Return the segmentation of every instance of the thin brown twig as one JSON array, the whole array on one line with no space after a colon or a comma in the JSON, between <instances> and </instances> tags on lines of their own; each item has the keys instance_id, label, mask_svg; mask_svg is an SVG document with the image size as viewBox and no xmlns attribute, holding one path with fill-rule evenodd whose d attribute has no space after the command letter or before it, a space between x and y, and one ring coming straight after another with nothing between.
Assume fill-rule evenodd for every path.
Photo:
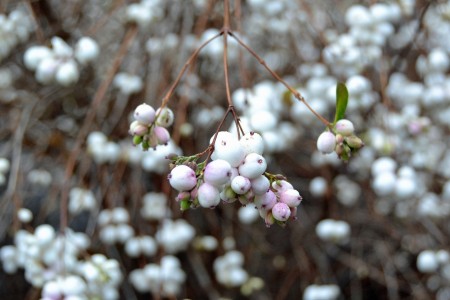
<instances>
[{"instance_id":1,"label":"thin brown twig","mask_svg":"<svg viewBox=\"0 0 450 300\"><path fill-rule=\"evenodd\" d=\"M167 106L168 102L174 91L178 85L181 80L182 77L187 69L194 61L202 49L211 42L223 34L224 33L220 32L212 37L206 41L196 49L186 62L177 76L177 77L172 85L169 90L163 98L161 106L161 109Z\"/></svg>"},{"instance_id":2,"label":"thin brown twig","mask_svg":"<svg viewBox=\"0 0 450 300\"><path fill-rule=\"evenodd\" d=\"M64 177L64 181L61 195L60 222L60 229L63 233L67 225L67 219L68 191L70 184L70 178L73 174L76 162L81 150L82 144L95 117L97 111L122 61L137 33L137 26L132 26L127 30L120 48L107 75L97 90L90 108L77 137L74 147L67 163Z\"/></svg>"},{"instance_id":3,"label":"thin brown twig","mask_svg":"<svg viewBox=\"0 0 450 300\"><path fill-rule=\"evenodd\" d=\"M255 57L258 61L275 79L281 83L293 94L296 99L305 104L310 111L323 123L328 127L330 127L331 123L318 113L312 108L301 94L301 93L292 87L284 80L274 71L270 68L264 60L252 49L240 39L230 31L226 32L232 37L243 47L254 57Z\"/></svg>"}]
</instances>

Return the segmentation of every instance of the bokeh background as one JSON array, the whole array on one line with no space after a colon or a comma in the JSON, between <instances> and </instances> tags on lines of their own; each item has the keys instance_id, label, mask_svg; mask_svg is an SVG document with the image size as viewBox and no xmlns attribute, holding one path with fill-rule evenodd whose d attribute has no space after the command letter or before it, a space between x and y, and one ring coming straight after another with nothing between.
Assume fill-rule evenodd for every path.
<instances>
[{"instance_id":1,"label":"bokeh background","mask_svg":"<svg viewBox=\"0 0 450 300\"><path fill-rule=\"evenodd\" d=\"M229 79L233 102L245 130L254 130L263 136L269 172L286 176L303 197L296 220L290 220L284 228L276 225L267 228L254 206L222 203L213 210L200 208L181 212L167 179L168 161L164 158L171 153L191 155L204 151L227 109L222 36L205 46L189 65L185 65L194 50L220 30L224 19L223 1L189 0L96 1L8 0L0 3L0 227L1 251L0 294L2 299L221 299L450 299L450 259L449 255L450 175L449 127L450 123L450 2L414 0L381 1L231 0L231 29L281 77L301 93L313 109L332 122L335 110L335 84L345 82L350 94L346 116L366 145L345 164L335 154L323 155L316 150L316 139L326 127L249 53L229 36ZM170 144L147 152L133 146L128 130L135 107L144 102L157 108L184 66L186 71L167 103L175 115ZM64 240L75 241L74 235L57 233L64 225L81 234L75 251L59 246ZM108 267L102 262L90 269L85 265L100 254L110 259ZM220 130L235 131L231 117ZM91 37L94 42L80 47L82 37ZM43 57L53 59L42 66ZM77 276L70 282L63 278Z\"/></svg>"}]
</instances>

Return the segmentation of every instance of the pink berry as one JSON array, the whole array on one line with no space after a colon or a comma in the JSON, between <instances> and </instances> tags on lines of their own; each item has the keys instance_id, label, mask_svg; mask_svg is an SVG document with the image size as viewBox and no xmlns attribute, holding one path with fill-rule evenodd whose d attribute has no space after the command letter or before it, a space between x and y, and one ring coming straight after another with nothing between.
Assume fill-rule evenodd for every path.
<instances>
[{"instance_id":1,"label":"pink berry","mask_svg":"<svg viewBox=\"0 0 450 300\"><path fill-rule=\"evenodd\" d=\"M274 192L270 190L267 190L266 193L265 193L261 195L257 195L254 200L255 205L260 209L263 209L267 211L270 211L277 202L277 198Z\"/></svg>"},{"instance_id":2,"label":"pink berry","mask_svg":"<svg viewBox=\"0 0 450 300\"><path fill-rule=\"evenodd\" d=\"M284 222L288 220L290 216L291 212L289 206L284 203L280 202L279 202L275 204L272 209L272 214L275 219L279 221Z\"/></svg>"},{"instance_id":3,"label":"pink berry","mask_svg":"<svg viewBox=\"0 0 450 300\"><path fill-rule=\"evenodd\" d=\"M158 144L163 145L167 144L169 142L170 138L170 134L166 128L159 126L155 126L153 133L155 136L157 140Z\"/></svg>"},{"instance_id":4,"label":"pink berry","mask_svg":"<svg viewBox=\"0 0 450 300\"><path fill-rule=\"evenodd\" d=\"M181 192L182 191L188 191L195 187L197 183L197 179L194 170L185 165L177 165L171 172L168 176L169 181L172 187L177 190Z\"/></svg>"},{"instance_id":5,"label":"pink berry","mask_svg":"<svg viewBox=\"0 0 450 300\"><path fill-rule=\"evenodd\" d=\"M256 153L262 155L264 150L264 142L262 137L258 133L252 132L248 132L250 133L246 133L244 136L243 135L239 141L244 148L245 150L245 154Z\"/></svg>"},{"instance_id":6,"label":"pink berry","mask_svg":"<svg viewBox=\"0 0 450 300\"><path fill-rule=\"evenodd\" d=\"M265 158L259 154L255 153L251 153L246 156L244 161L239 167L239 171L240 175L244 176L250 179L254 179L258 177L266 171L267 165Z\"/></svg>"},{"instance_id":7,"label":"pink berry","mask_svg":"<svg viewBox=\"0 0 450 300\"><path fill-rule=\"evenodd\" d=\"M232 168L230 164L226 161L221 159L217 159L207 164L204 170L204 181L211 184L215 186L220 186L228 183L232 174Z\"/></svg>"},{"instance_id":8,"label":"pink berry","mask_svg":"<svg viewBox=\"0 0 450 300\"><path fill-rule=\"evenodd\" d=\"M317 148L321 153L325 154L329 154L333 152L336 146L336 140L335 135L331 132L327 131L322 133L319 137L317 141Z\"/></svg>"},{"instance_id":9,"label":"pink berry","mask_svg":"<svg viewBox=\"0 0 450 300\"><path fill-rule=\"evenodd\" d=\"M198 195L197 195L199 203L202 207L209 208L213 208L219 204L220 202L220 194L218 189L214 186L210 184L205 182L206 183L202 183L198 189Z\"/></svg>"},{"instance_id":10,"label":"pink berry","mask_svg":"<svg viewBox=\"0 0 450 300\"><path fill-rule=\"evenodd\" d=\"M141 137L148 133L148 127L146 125L140 124L136 124L138 125L134 126L132 131L131 134L135 136L141 136Z\"/></svg>"},{"instance_id":11,"label":"pink berry","mask_svg":"<svg viewBox=\"0 0 450 300\"><path fill-rule=\"evenodd\" d=\"M141 123L145 125L149 125L154 122L155 118L155 111L153 107L147 104L144 103L138 106L137 106L134 112L134 118Z\"/></svg>"},{"instance_id":12,"label":"pink berry","mask_svg":"<svg viewBox=\"0 0 450 300\"><path fill-rule=\"evenodd\" d=\"M291 208L296 207L301 203L302 199L302 198L297 190L293 189L289 189L279 194L279 201L284 203L291 207Z\"/></svg>"}]
</instances>

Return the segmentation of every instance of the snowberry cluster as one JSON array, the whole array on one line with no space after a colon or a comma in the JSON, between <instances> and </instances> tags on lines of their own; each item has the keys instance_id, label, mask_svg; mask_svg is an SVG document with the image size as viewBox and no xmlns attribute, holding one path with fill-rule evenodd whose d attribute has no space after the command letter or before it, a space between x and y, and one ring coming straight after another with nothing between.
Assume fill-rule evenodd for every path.
<instances>
[{"instance_id":1,"label":"snowberry cluster","mask_svg":"<svg viewBox=\"0 0 450 300\"><path fill-rule=\"evenodd\" d=\"M364 144L361 139L354 135L354 126L352 122L346 119L342 119L337 121L334 128L335 133L328 131L323 132L319 137L317 141L317 147L320 152L324 154L329 154L335 152L344 161L348 160L350 156L364 146Z\"/></svg>"},{"instance_id":2,"label":"snowberry cluster","mask_svg":"<svg viewBox=\"0 0 450 300\"><path fill-rule=\"evenodd\" d=\"M106 257L100 254L95 254L83 260L79 259L80 255L86 251L90 244L90 238L85 233L77 233L67 228L64 235L58 235L49 224L38 225L33 234L22 229L17 232L14 240L15 244L2 247L0 251L0 256L5 272L12 274L20 268L25 269L25 279L35 287L42 288L42 299L92 299L118 299L118 286L122 279L122 275L117 261Z\"/></svg>"},{"instance_id":3,"label":"snowberry cluster","mask_svg":"<svg viewBox=\"0 0 450 300\"><path fill-rule=\"evenodd\" d=\"M213 267L216 277L217 281L221 284L228 287L237 287L243 285L247 281L248 277L248 273L243 269L244 257L242 253L236 250L231 250L224 255L217 258L214 262Z\"/></svg>"},{"instance_id":4,"label":"snowberry cluster","mask_svg":"<svg viewBox=\"0 0 450 300\"><path fill-rule=\"evenodd\" d=\"M416 264L417 268L421 273L428 274L427 279L427 287L431 290L436 292L436 299L447 299L449 294L449 288L448 284L450 280L450 255L448 251L443 249L439 250L432 250L427 249L420 252L417 258Z\"/></svg>"},{"instance_id":5,"label":"snowberry cluster","mask_svg":"<svg viewBox=\"0 0 450 300\"><path fill-rule=\"evenodd\" d=\"M90 211L94 210L96 206L96 200L94 195L92 191L83 188L75 187L70 190L69 195L69 204L68 208L70 213L74 215L78 214L85 210Z\"/></svg>"},{"instance_id":6,"label":"snowberry cluster","mask_svg":"<svg viewBox=\"0 0 450 300\"><path fill-rule=\"evenodd\" d=\"M98 56L100 52L99 46L95 40L89 37L83 37L79 39L74 49L70 46L62 39L54 36L51 40L52 49L45 46L33 46L27 49L24 55L24 62L26 67L30 70L35 71L36 80L42 84L49 84L55 81L62 86L69 86L74 84L78 81L80 76L78 64L86 65L94 61Z\"/></svg>"},{"instance_id":7,"label":"snowberry cluster","mask_svg":"<svg viewBox=\"0 0 450 300\"><path fill-rule=\"evenodd\" d=\"M95 254L84 261L80 261L76 269L75 273L57 277L44 285L42 291L42 299L48 300L59 299L119 299L118 287L122 280L122 275L119 264L116 260L108 258L101 254Z\"/></svg>"},{"instance_id":8,"label":"snowberry cluster","mask_svg":"<svg viewBox=\"0 0 450 300\"><path fill-rule=\"evenodd\" d=\"M30 17L21 9L17 9L13 11L7 16L0 13L0 62L4 58L11 54L14 48L20 43L22 43L28 40L30 35L34 28L34 23Z\"/></svg>"},{"instance_id":9,"label":"snowberry cluster","mask_svg":"<svg viewBox=\"0 0 450 300\"><path fill-rule=\"evenodd\" d=\"M6 182L6 173L9 171L10 167L10 163L8 159L0 157L0 186L4 185Z\"/></svg>"},{"instance_id":10,"label":"snowberry cluster","mask_svg":"<svg viewBox=\"0 0 450 300\"><path fill-rule=\"evenodd\" d=\"M87 140L87 149L89 153L97 164L112 163L116 163L119 159L121 155L121 150L120 146L116 143L112 141L108 141L108 139L104 133L97 131L93 131L88 135Z\"/></svg>"},{"instance_id":11,"label":"snowberry cluster","mask_svg":"<svg viewBox=\"0 0 450 300\"><path fill-rule=\"evenodd\" d=\"M167 206L167 196L163 193L148 192L150 193L145 194L143 198L143 205L140 211L142 217L147 220L152 221L157 221L161 220L168 215L170 211Z\"/></svg>"},{"instance_id":12,"label":"snowberry cluster","mask_svg":"<svg viewBox=\"0 0 450 300\"><path fill-rule=\"evenodd\" d=\"M155 236L159 244L163 246L165 252L169 254L174 254L187 249L190 243L195 236L195 229L188 223L183 219L172 220L170 219L165 219L162 223L161 227L158 231Z\"/></svg>"},{"instance_id":13,"label":"snowberry cluster","mask_svg":"<svg viewBox=\"0 0 450 300\"><path fill-rule=\"evenodd\" d=\"M214 147L211 156L212 162L197 164L193 161L196 157L178 157L174 159L175 165L168 177L171 186L179 192L177 199L182 210L198 206L213 208L219 204L221 200L227 203L231 203L237 200L243 205L254 202L260 213L261 217L265 219L268 226L276 221L283 225L291 215L295 219L296 209L302 199L298 191L280 175L272 175L266 172L267 164L265 159L262 155L264 150L264 143L262 138L259 134L252 132L243 135L239 141L231 132L221 131L211 138L211 143Z\"/></svg>"},{"instance_id":14,"label":"snowberry cluster","mask_svg":"<svg viewBox=\"0 0 450 300\"><path fill-rule=\"evenodd\" d=\"M132 237L134 236L134 229L129 225L130 217L128 212L125 208L121 207L117 207L113 209L108 209L102 210L99 214L98 219L98 223L100 227L99 237L105 244L110 245L116 243L124 243Z\"/></svg>"},{"instance_id":15,"label":"snowberry cluster","mask_svg":"<svg viewBox=\"0 0 450 300\"><path fill-rule=\"evenodd\" d=\"M132 237L126 241L124 247L126 254L130 257L138 257L142 255L148 256L152 256L156 254L158 247L156 242L153 237L146 235L141 236L136 236Z\"/></svg>"},{"instance_id":16,"label":"snowberry cluster","mask_svg":"<svg viewBox=\"0 0 450 300\"><path fill-rule=\"evenodd\" d=\"M121 72L123 73L119 73L114 77L113 84L116 88L118 88L121 93L128 96L129 95L137 93L141 91L143 87L143 83L141 78L138 76L127 73Z\"/></svg>"},{"instance_id":17,"label":"snowberry cluster","mask_svg":"<svg viewBox=\"0 0 450 300\"><path fill-rule=\"evenodd\" d=\"M161 0L143 0L138 3L133 3L127 6L126 11L126 17L129 22L135 23L144 28L148 27L152 22L162 17L164 14L163 4Z\"/></svg>"},{"instance_id":18,"label":"snowberry cluster","mask_svg":"<svg viewBox=\"0 0 450 300\"><path fill-rule=\"evenodd\" d=\"M181 268L180 261L175 256L167 255L162 257L159 265L154 263L148 264L141 269L136 269L131 272L129 278L132 285L141 293L150 292L156 295L169 296L175 296L180 292L181 286L184 282L187 276Z\"/></svg>"},{"instance_id":19,"label":"snowberry cluster","mask_svg":"<svg viewBox=\"0 0 450 300\"><path fill-rule=\"evenodd\" d=\"M166 128L172 125L174 120L174 115L172 110L166 107L156 110L150 105L144 103L138 106L137 106L134 112L134 120L130 125L129 132L133 137L133 145L142 145L143 150L147 150L150 148L156 149L156 146L168 144L170 140L170 134Z\"/></svg>"}]
</instances>

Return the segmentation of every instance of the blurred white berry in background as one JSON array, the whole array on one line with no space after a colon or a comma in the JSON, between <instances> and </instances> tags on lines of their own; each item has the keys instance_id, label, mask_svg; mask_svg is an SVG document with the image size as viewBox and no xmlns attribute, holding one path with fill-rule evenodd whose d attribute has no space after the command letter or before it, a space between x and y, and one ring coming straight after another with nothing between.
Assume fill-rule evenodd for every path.
<instances>
[{"instance_id":1,"label":"blurred white berry in background","mask_svg":"<svg viewBox=\"0 0 450 300\"><path fill-rule=\"evenodd\" d=\"M349 240L351 231L350 226L347 222L330 219L325 219L321 221L316 225L316 233L319 238L326 241L338 244L346 244Z\"/></svg>"}]
</instances>

